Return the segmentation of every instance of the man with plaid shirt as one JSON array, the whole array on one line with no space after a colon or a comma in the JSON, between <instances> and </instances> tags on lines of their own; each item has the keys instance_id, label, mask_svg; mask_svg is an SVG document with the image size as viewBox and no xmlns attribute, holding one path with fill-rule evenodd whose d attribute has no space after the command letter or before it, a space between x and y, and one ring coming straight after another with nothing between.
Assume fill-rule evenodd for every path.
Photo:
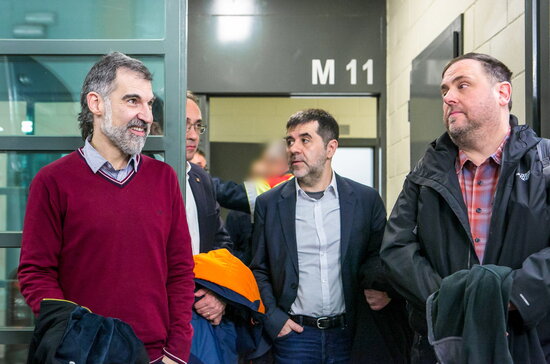
<instances>
[{"instance_id":1,"label":"man with plaid shirt","mask_svg":"<svg viewBox=\"0 0 550 364\"><path fill-rule=\"evenodd\" d=\"M410 322L415 332L412 363L435 363L437 359L427 340L426 301L431 294L439 290L443 279L460 270L471 269L474 264L491 264L511 268L512 286L509 297L507 332L494 335L507 335L511 357L516 362L550 362L550 246L550 212L546 185L540 153L537 147L541 140L527 125L519 125L516 117L510 114L512 89L510 71L503 63L488 55L469 53L452 60L443 70L441 86L444 120L447 132L432 143L421 160L408 176L387 225L381 251L381 258L389 272L392 285L408 300Z\"/></svg>"}]
</instances>

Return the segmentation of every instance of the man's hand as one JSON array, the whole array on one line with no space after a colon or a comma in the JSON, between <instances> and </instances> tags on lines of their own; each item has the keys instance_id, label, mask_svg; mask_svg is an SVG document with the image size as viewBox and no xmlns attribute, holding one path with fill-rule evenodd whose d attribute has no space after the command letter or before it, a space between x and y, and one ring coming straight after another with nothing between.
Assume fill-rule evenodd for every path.
<instances>
[{"instance_id":1,"label":"man's hand","mask_svg":"<svg viewBox=\"0 0 550 364\"><path fill-rule=\"evenodd\" d=\"M365 289L364 294L367 302L372 310L377 311L383 309L391 300L387 293L383 291L379 291L371 289Z\"/></svg>"},{"instance_id":2,"label":"man's hand","mask_svg":"<svg viewBox=\"0 0 550 364\"><path fill-rule=\"evenodd\" d=\"M165 356L163 356L162 361L162 363L167 364L178 364L177 362Z\"/></svg>"},{"instance_id":3,"label":"man's hand","mask_svg":"<svg viewBox=\"0 0 550 364\"><path fill-rule=\"evenodd\" d=\"M225 308L226 304L221 300L211 291L203 288L196 291L195 293L195 297L203 297L195 303L194 307L197 313L203 317L208 320L214 325L219 325L221 321L222 317L225 312Z\"/></svg>"},{"instance_id":4,"label":"man's hand","mask_svg":"<svg viewBox=\"0 0 550 364\"><path fill-rule=\"evenodd\" d=\"M290 319L288 319L282 328L277 337L281 337L288 334L292 331L299 333L303 332L303 327L298 324Z\"/></svg>"}]
</instances>

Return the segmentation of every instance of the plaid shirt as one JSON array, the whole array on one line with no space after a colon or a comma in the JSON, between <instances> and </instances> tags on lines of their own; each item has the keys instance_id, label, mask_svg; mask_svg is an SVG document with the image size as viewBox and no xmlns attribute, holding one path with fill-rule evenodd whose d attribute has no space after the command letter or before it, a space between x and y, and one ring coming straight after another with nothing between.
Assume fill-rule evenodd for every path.
<instances>
[{"instance_id":1,"label":"plaid shirt","mask_svg":"<svg viewBox=\"0 0 550 364\"><path fill-rule=\"evenodd\" d=\"M464 151L460 150L455 163L455 167L463 197L467 208L470 227L476 253L479 260L482 263L489 233L494 197L496 191L502 158L502 152L510 134L510 129L495 153L485 160L481 165L477 166L470 160Z\"/></svg>"}]
</instances>

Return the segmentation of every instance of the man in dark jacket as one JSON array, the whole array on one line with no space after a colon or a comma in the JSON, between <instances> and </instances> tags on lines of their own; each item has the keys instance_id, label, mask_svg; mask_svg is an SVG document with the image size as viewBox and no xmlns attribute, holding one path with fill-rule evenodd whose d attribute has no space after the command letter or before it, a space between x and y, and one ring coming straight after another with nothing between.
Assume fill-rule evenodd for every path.
<instances>
[{"instance_id":1,"label":"man in dark jacket","mask_svg":"<svg viewBox=\"0 0 550 364\"><path fill-rule=\"evenodd\" d=\"M186 171L188 176L186 186L186 212L192 244L192 250L194 255L215 249L226 248L232 251L232 243L220 216L220 207L216 200L216 195L212 180L208 173L198 166L189 162L196 153L200 139L200 134L204 133L206 128L202 123L202 115L198 104L198 100L192 93L188 91L186 102L186 158L187 162ZM225 310L225 303L212 292L204 288L200 288L195 293L195 297L200 297L193 306L196 312L216 326L220 323Z\"/></svg>"},{"instance_id":2,"label":"man in dark jacket","mask_svg":"<svg viewBox=\"0 0 550 364\"><path fill-rule=\"evenodd\" d=\"M391 348L386 347L385 328L392 319L387 313L399 308L400 303L386 294L387 283L381 269L378 253L384 228L386 215L382 200L375 190L338 175L333 171L331 162L338 145L338 125L331 115L321 109L310 109L295 114L288 120L286 140L290 169L296 177L260 195L256 202L253 242L255 253L251 266L266 309L265 330L274 341L273 349L276 363L346 363L350 362L373 363L392 362ZM357 344L366 345L368 350L356 360L351 360L355 329L360 324L369 329ZM369 306L364 312L363 321L358 322L360 307L367 302Z\"/></svg>"},{"instance_id":3,"label":"man in dark jacket","mask_svg":"<svg viewBox=\"0 0 550 364\"><path fill-rule=\"evenodd\" d=\"M409 302L409 318L416 332L412 362L436 362L434 354L426 339L425 303L428 296L439 289L442 279L462 269L470 269L475 264L493 264L512 268L513 285L510 296L507 333L514 362L547 363L550 359L550 255L549 241L550 231L547 189L540 159L542 154L537 149L540 140L530 128L524 125L518 126L516 117L510 114L512 89L510 70L498 60L486 55L470 53L452 60L444 69L441 90L443 100L444 122L448 131L430 145L422 159L407 177L387 225L381 251L381 257L390 274L393 285Z\"/></svg>"}]
</instances>

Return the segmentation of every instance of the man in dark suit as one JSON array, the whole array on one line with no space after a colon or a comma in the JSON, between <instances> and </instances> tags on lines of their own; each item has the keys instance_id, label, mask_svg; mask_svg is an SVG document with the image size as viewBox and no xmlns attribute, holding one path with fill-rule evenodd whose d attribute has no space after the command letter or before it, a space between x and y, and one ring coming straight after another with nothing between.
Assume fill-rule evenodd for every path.
<instances>
[{"instance_id":1,"label":"man in dark suit","mask_svg":"<svg viewBox=\"0 0 550 364\"><path fill-rule=\"evenodd\" d=\"M255 252L251 267L256 278L266 310L265 330L274 340L274 352L277 363L350 363L356 325L372 325L365 341L384 343L381 331L376 323L383 320L372 319L367 322L357 323L359 305L367 300L371 319L375 312L391 305L380 266L378 253L385 225L386 213L380 197L375 190L335 174L330 164L338 145L338 125L332 116L323 110L311 109L293 114L288 122L286 139L290 170L297 177L259 196L255 208L255 225L253 241ZM374 362L372 358L364 357L360 362ZM373 352L383 349L375 346Z\"/></svg>"},{"instance_id":2,"label":"man in dark suit","mask_svg":"<svg viewBox=\"0 0 550 364\"><path fill-rule=\"evenodd\" d=\"M187 166L186 170L188 177L186 187L186 211L192 243L193 254L197 254L220 248L232 249L232 243L220 217L220 208L216 200L216 196L211 177L199 166L189 162L196 153L200 140L200 134L204 133L206 128L202 123L202 116L197 99L192 93L188 91L186 106L186 154ZM201 288L195 292L195 297L203 297L194 304L195 311L215 325L220 324L225 308L225 303L207 289Z\"/></svg>"}]
</instances>

